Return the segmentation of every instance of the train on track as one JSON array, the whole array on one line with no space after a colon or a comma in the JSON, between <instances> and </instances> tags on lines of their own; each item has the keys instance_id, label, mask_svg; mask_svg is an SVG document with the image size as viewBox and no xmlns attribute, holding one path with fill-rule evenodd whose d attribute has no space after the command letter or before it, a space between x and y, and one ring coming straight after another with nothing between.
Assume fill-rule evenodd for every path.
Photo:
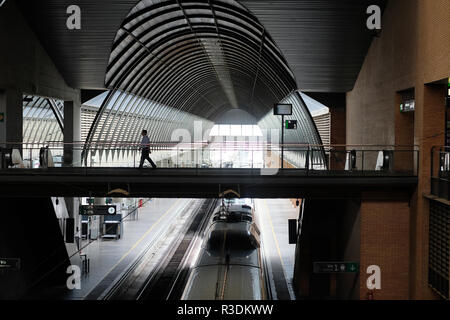
<instances>
[{"instance_id":1,"label":"train on track","mask_svg":"<svg viewBox=\"0 0 450 320\"><path fill-rule=\"evenodd\" d=\"M252 201L248 199L223 199L221 205L214 210L206 229L204 240L196 262L190 273L181 300L264 300L268 298L268 290L265 279L264 262L260 242L260 232L255 219L255 213Z\"/></svg>"}]
</instances>

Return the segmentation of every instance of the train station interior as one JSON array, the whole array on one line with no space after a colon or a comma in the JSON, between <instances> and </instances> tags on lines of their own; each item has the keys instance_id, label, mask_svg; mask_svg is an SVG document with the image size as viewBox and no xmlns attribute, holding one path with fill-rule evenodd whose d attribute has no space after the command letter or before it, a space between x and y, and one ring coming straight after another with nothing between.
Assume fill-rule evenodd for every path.
<instances>
[{"instance_id":1,"label":"train station interior","mask_svg":"<svg viewBox=\"0 0 450 320\"><path fill-rule=\"evenodd\" d=\"M232 300L237 301L426 300L441 301L450 300L450 0L61 0L0 0L0 300L79 301L105 300L152 301Z\"/></svg>"}]
</instances>

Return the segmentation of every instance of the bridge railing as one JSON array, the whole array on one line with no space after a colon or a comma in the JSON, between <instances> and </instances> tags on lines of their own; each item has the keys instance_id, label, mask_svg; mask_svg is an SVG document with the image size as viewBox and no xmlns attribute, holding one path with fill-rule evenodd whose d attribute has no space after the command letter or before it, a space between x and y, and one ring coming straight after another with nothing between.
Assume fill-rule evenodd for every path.
<instances>
[{"instance_id":1,"label":"bridge railing","mask_svg":"<svg viewBox=\"0 0 450 320\"><path fill-rule=\"evenodd\" d=\"M232 142L202 142L190 143L168 142L154 142L150 143L151 157L158 167L169 168L271 168L300 169L318 171L349 172L369 172L389 174L417 175L419 150L416 146L352 145L275 144L264 142L234 141ZM82 143L65 143L49 141L45 143L3 143L1 149L1 168L34 168L67 166L72 167L139 167L141 156L141 144L130 142L113 143L100 141L88 144ZM280 159L283 148L284 160Z\"/></svg>"}]
</instances>

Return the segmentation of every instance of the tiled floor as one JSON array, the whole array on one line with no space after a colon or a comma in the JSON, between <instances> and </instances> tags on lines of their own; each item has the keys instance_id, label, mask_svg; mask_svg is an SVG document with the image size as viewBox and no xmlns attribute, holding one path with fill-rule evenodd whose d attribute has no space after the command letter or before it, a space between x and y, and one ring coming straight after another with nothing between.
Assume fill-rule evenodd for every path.
<instances>
[{"instance_id":1,"label":"tiled floor","mask_svg":"<svg viewBox=\"0 0 450 320\"><path fill-rule=\"evenodd\" d=\"M164 230L174 223L174 219L179 219L180 214L192 200L188 199L153 199L139 210L139 220L125 220L123 226L123 235L121 239L117 240L98 240L93 242L82 251L84 252L90 260L90 272L86 275L82 275L81 280L81 290L72 290L66 297L66 299L97 299L112 283L117 278L128 268L148 245L156 242ZM86 245L88 241L83 241L82 246Z\"/></svg>"}]
</instances>

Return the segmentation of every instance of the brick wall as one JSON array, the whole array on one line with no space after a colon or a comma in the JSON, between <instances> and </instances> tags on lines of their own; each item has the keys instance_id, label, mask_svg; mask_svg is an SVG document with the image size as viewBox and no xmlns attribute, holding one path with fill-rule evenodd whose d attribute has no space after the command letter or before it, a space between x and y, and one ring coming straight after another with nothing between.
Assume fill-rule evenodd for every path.
<instances>
[{"instance_id":1,"label":"brick wall","mask_svg":"<svg viewBox=\"0 0 450 320\"><path fill-rule=\"evenodd\" d=\"M385 201L363 200L361 204L360 216L361 222L360 269L360 299L366 299L368 291L366 282L369 275L366 272L368 266L373 265L379 266L381 270L381 290L375 290L374 297L377 300L388 299L409 299L409 227L410 209L407 201Z\"/></svg>"},{"instance_id":2,"label":"brick wall","mask_svg":"<svg viewBox=\"0 0 450 320\"><path fill-rule=\"evenodd\" d=\"M450 6L448 0L390 0L383 16L381 37L374 38L353 90L347 94L347 144L380 144L413 143L419 145L419 183L416 191L409 200L411 207L410 220L397 220L382 211L393 212L386 203L365 203L365 214L362 233L369 253L382 260L384 248L380 244L395 241L404 244L406 236L401 237L402 224L410 221L409 244L411 251L409 258L409 268L403 263L405 270L410 270L409 283L409 297L413 299L434 299L439 297L427 286L428 242L428 200L424 199L423 194L429 192L430 170L430 151L432 146L443 144L443 134L445 109L442 89L431 83L447 79L450 75ZM414 87L416 104L412 121L405 116L399 114L398 92ZM384 297L408 297L404 291L406 287L402 285L399 290L395 285L382 290L393 289L391 293L383 292ZM385 237L385 240L375 243L368 237ZM403 205L392 203L392 208L403 209ZM389 279L398 285L399 279L407 282L403 276L398 279ZM374 209L377 221L368 213ZM391 270L392 266L388 263L387 270ZM394 233L385 233L385 228ZM382 251L376 254L375 249ZM395 274L400 270L396 267ZM408 137L413 132L413 138Z\"/></svg>"}]
</instances>

